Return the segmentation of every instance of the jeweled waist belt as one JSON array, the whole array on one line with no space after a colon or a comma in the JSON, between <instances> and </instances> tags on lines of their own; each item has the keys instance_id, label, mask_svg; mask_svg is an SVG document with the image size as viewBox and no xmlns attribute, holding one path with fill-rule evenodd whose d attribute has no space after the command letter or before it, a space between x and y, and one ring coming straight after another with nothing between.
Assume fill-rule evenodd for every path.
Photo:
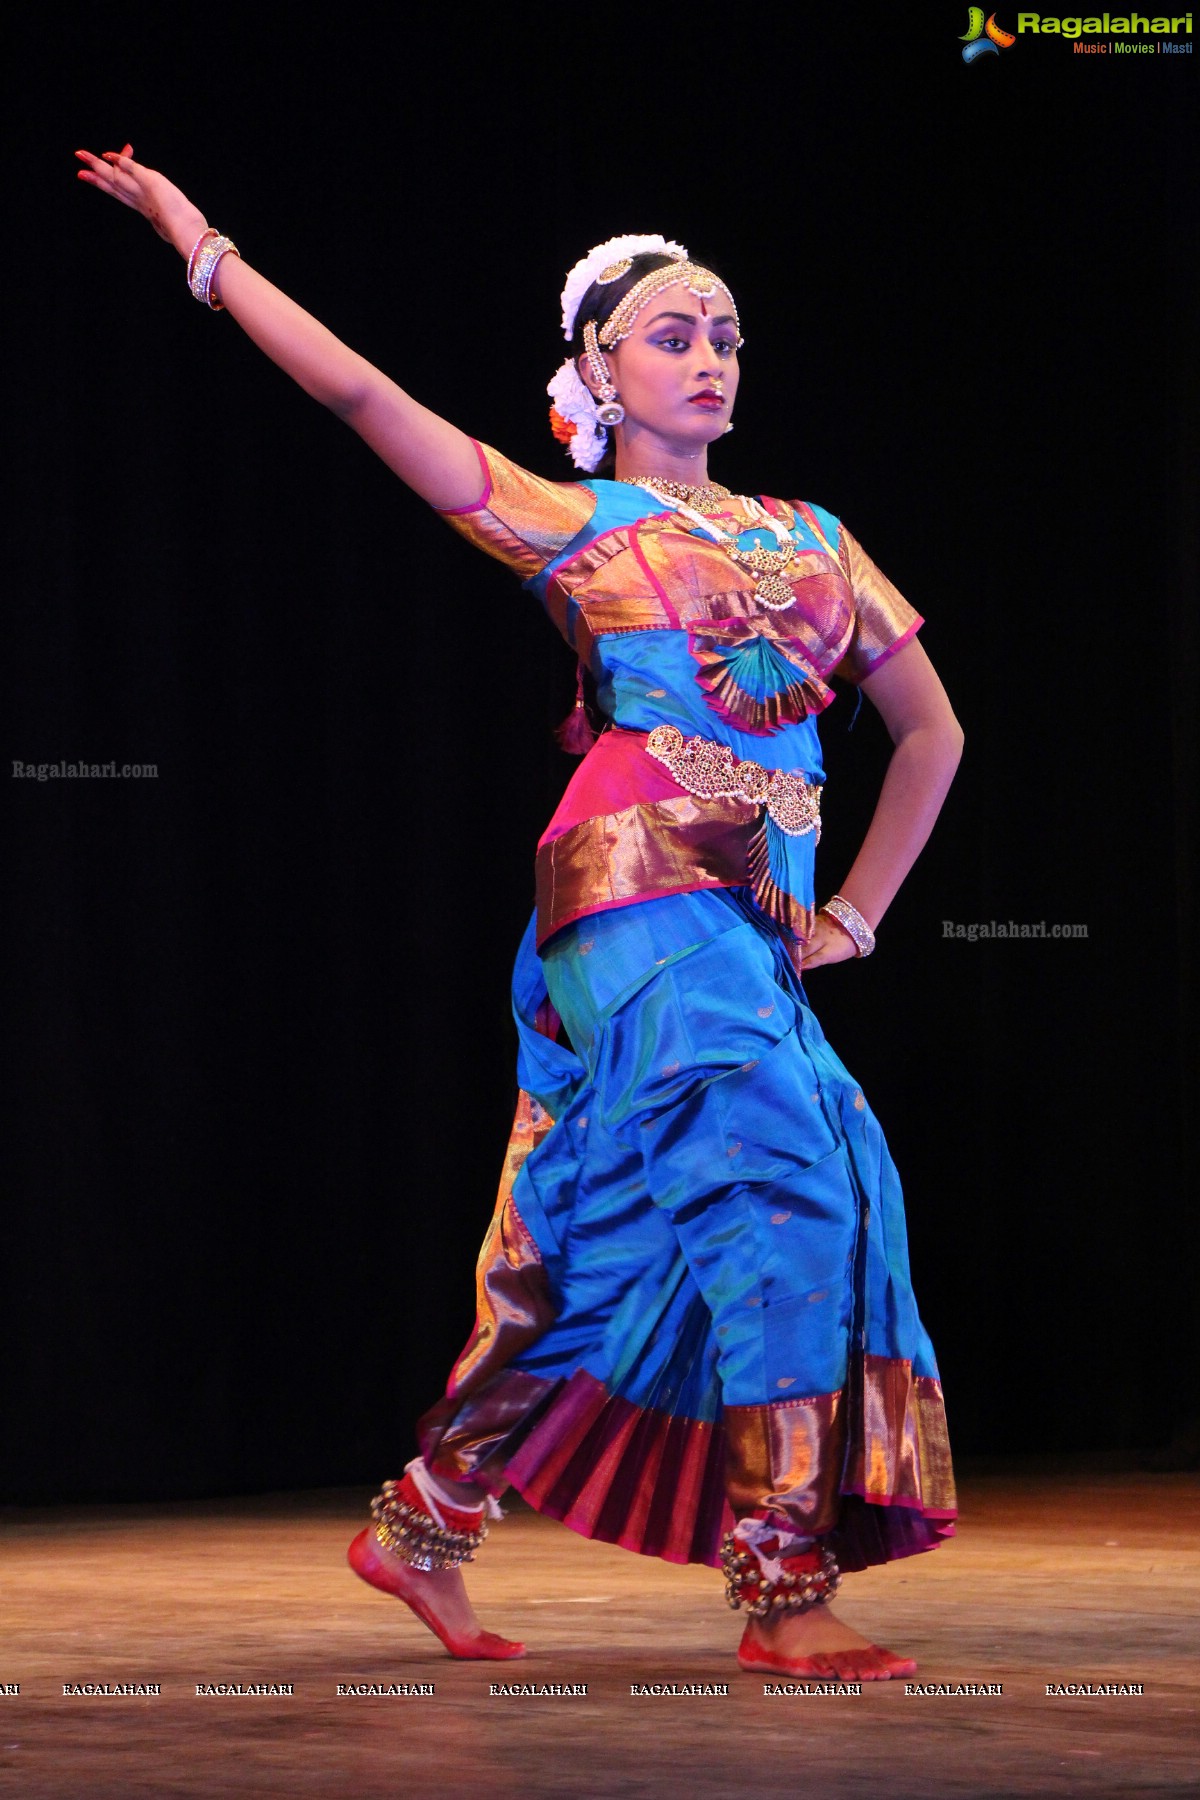
<instances>
[{"instance_id":1,"label":"jeweled waist belt","mask_svg":"<svg viewBox=\"0 0 1200 1800\"><path fill-rule=\"evenodd\" d=\"M766 807L767 814L785 835L796 836L815 833L814 842L820 842L820 797L823 785L809 781L800 773L768 768L753 760L736 761L730 746L699 736L685 738L676 726L662 723L651 730L644 745L648 753L661 763L685 790L700 798L735 797Z\"/></svg>"}]
</instances>

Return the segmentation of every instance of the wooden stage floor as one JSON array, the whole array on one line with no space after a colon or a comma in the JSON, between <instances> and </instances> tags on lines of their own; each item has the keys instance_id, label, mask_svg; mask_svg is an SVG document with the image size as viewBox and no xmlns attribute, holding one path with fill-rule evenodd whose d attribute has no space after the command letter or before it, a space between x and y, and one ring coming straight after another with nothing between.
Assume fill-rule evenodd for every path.
<instances>
[{"instance_id":1,"label":"wooden stage floor","mask_svg":"<svg viewBox=\"0 0 1200 1800\"><path fill-rule=\"evenodd\" d=\"M0 1568L0 1686L20 1689L0 1696L0 1793L26 1800L162 1800L162 1796L412 1797L587 1796L670 1800L677 1795L948 1800L952 1797L1194 1795L1199 1794L1200 1480L1193 1474L1110 1473L1076 1467L968 1474L959 1539L933 1554L847 1580L840 1610L883 1642L918 1656L920 1684L1002 1686L1002 1694L906 1694L904 1682L864 1685L861 1695L770 1695L731 1661L739 1630L711 1570L674 1568L588 1542L516 1505L487 1543L472 1583L484 1622L527 1639L530 1656L510 1664L455 1664L401 1606L358 1583L341 1560L369 1495L339 1492L152 1508L5 1509ZM63 1695L64 1684L160 1684L156 1697ZM196 1695L197 1684L292 1684L292 1695ZM353 1683L433 1685L433 1693L360 1698L336 1692ZM586 1695L491 1695L492 1682L586 1686ZM633 1696L633 1684L728 1685L728 1694ZM1047 1684L1141 1684L1138 1694L1047 1695Z\"/></svg>"}]
</instances>

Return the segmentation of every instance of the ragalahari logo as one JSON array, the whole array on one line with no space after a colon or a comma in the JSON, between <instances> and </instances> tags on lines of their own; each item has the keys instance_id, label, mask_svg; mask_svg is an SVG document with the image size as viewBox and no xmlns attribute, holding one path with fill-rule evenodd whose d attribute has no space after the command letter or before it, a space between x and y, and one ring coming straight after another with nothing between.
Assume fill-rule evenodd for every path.
<instances>
[{"instance_id":1,"label":"ragalahari logo","mask_svg":"<svg viewBox=\"0 0 1200 1800\"><path fill-rule=\"evenodd\" d=\"M963 59L968 64L985 54L998 54L1000 49L1010 48L1016 41L1014 35L1005 31L997 25L994 13L986 18L981 6L970 6L968 10L969 28L961 40L964 45L962 52Z\"/></svg>"}]
</instances>

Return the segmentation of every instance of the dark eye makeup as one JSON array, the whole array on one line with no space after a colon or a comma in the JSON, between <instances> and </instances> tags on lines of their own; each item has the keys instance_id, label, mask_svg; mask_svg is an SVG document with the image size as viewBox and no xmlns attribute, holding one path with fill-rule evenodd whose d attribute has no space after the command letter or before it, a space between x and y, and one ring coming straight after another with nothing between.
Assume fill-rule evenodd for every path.
<instances>
[{"instance_id":1,"label":"dark eye makeup","mask_svg":"<svg viewBox=\"0 0 1200 1800\"><path fill-rule=\"evenodd\" d=\"M692 340L688 337L683 337L676 333L672 333L668 336L661 337L653 340L658 346L670 349L677 346L680 351L690 349ZM720 353L726 355L731 354L737 347L733 340L726 338L712 339L712 347Z\"/></svg>"}]
</instances>

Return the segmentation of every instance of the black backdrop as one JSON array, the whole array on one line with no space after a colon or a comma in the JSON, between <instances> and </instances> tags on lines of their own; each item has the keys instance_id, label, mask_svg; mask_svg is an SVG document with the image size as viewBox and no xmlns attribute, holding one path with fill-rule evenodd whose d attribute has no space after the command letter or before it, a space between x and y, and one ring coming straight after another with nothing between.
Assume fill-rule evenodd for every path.
<instances>
[{"instance_id":1,"label":"black backdrop","mask_svg":"<svg viewBox=\"0 0 1200 1800\"><path fill-rule=\"evenodd\" d=\"M563 271L592 243L621 230L661 230L715 261L736 286L747 338L736 431L713 465L734 488L807 496L833 509L929 620L923 638L966 728L966 758L933 842L884 923L876 958L814 975L813 1004L883 1121L905 1181L918 1296L938 1348L959 1449L1155 1451L1192 1411L1197 1230L1183 1118L1195 1084L1189 801L1195 760L1194 57L1085 57L1044 36L965 67L963 7L527 9L490 20L349 6L317 28L298 10L59 14L12 43L7 263L9 758L156 763L152 781L9 781L10 1113L1 1438L5 1496L150 1498L378 1480L411 1454L411 1427L470 1329L472 1262L490 1210L514 1093L507 976L532 897L532 849L572 767L549 736L573 696L572 658L506 572L468 549L222 319L190 302L179 263L140 220L73 181L72 149L122 144L176 179L257 266L425 401L535 469L569 474L544 425ZM842 697L823 722L829 769L820 889L833 889L867 820L888 745L873 711ZM1085 942L947 941L942 920L1085 923Z\"/></svg>"}]
</instances>

